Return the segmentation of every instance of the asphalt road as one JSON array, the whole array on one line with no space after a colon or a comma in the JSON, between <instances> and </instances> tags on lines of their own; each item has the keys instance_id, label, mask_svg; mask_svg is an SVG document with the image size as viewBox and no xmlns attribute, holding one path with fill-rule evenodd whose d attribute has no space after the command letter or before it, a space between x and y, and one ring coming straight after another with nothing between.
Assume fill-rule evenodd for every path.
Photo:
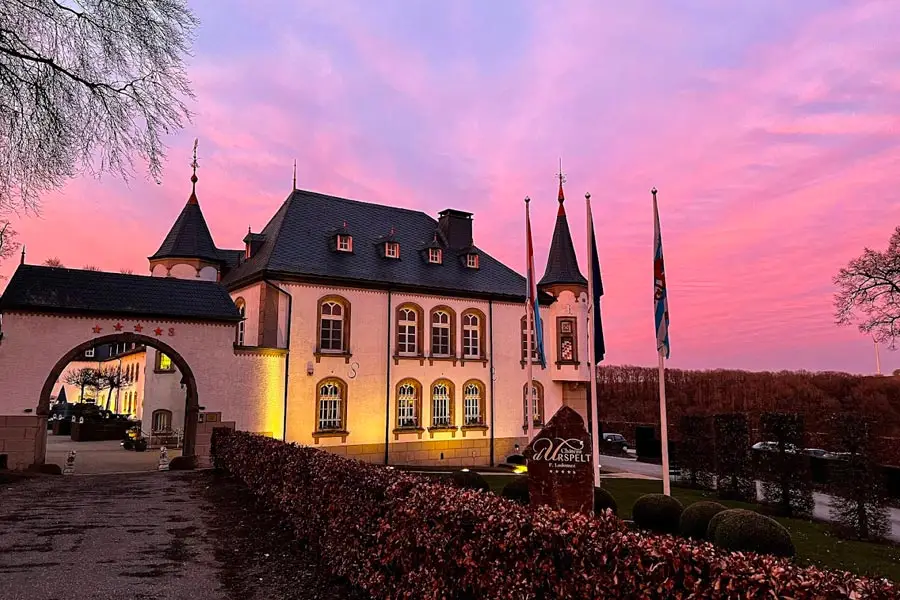
<instances>
[{"instance_id":1,"label":"asphalt road","mask_svg":"<svg viewBox=\"0 0 900 600\"><path fill-rule=\"evenodd\" d=\"M216 600L228 598L219 582L213 544L205 533L203 503L195 486L181 473L131 475L47 477L0 486L0 597L4 600L64 600L82 598L103 599L138 598L144 600L161 600L190 598Z\"/></svg>"},{"instance_id":2,"label":"asphalt road","mask_svg":"<svg viewBox=\"0 0 900 600\"><path fill-rule=\"evenodd\" d=\"M607 470L630 473L662 479L662 469L660 465L638 462L632 458L616 457L603 455L600 462L603 468ZM831 520L829 505L831 496L819 493L814 493L814 518L825 521ZM890 537L896 541L900 541L900 509L889 508L892 531Z\"/></svg>"}]
</instances>

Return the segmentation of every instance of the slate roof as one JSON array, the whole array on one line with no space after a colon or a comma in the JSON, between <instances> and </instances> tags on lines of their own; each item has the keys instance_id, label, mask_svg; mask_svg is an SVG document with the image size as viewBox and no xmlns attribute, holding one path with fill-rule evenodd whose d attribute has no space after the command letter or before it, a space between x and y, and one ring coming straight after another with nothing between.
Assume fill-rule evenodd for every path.
<instances>
[{"instance_id":1,"label":"slate roof","mask_svg":"<svg viewBox=\"0 0 900 600\"><path fill-rule=\"evenodd\" d=\"M232 289L264 277L290 278L382 288L417 290L461 296L482 297L524 301L525 278L479 249L479 269L466 268L464 259L465 249L450 249L441 235L435 237L439 222L422 212L352 200L309 191L295 190L288 197L262 231L264 240L255 254L225 275L221 283ZM400 259L384 258L378 246L391 231L400 248ZM344 231L353 237L353 253L335 252L333 237L338 231ZM434 244L436 238L443 249L443 264L429 264L424 249Z\"/></svg>"},{"instance_id":2,"label":"slate roof","mask_svg":"<svg viewBox=\"0 0 900 600\"><path fill-rule=\"evenodd\" d=\"M577 257L571 237L564 206L564 194L561 182L558 196L559 206L556 222L552 238L545 272L542 279L538 282L538 286L546 286L556 284L572 284L587 285L587 281L580 271L578 265Z\"/></svg>"},{"instance_id":3,"label":"slate roof","mask_svg":"<svg viewBox=\"0 0 900 600\"><path fill-rule=\"evenodd\" d=\"M193 191L189 199L159 248L149 259L176 258L197 258L219 263L224 259L216 247L204 217L195 193Z\"/></svg>"},{"instance_id":4,"label":"slate roof","mask_svg":"<svg viewBox=\"0 0 900 600\"><path fill-rule=\"evenodd\" d=\"M102 314L106 316L133 315L148 317L219 321L240 321L239 312L225 288L216 282L145 276L30 265L20 265L10 279L0 302L0 311L25 310L37 312Z\"/></svg>"}]
</instances>

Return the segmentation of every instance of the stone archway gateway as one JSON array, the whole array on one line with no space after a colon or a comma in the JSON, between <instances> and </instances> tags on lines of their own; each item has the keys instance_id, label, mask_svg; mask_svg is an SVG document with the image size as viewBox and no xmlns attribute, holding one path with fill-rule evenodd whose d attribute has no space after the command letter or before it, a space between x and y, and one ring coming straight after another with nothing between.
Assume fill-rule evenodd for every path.
<instances>
[{"instance_id":1,"label":"stone archway gateway","mask_svg":"<svg viewBox=\"0 0 900 600\"><path fill-rule=\"evenodd\" d=\"M199 403L196 380L190 366L177 350L161 340L141 334L127 332L101 336L78 345L63 356L54 366L44 383L36 411L36 415L40 420L39 428L45 432L53 386L69 364L86 350L106 344L115 343L135 343L151 347L163 353L171 359L182 375L181 382L186 388L183 449L182 456L193 457L195 453L198 419L201 408ZM35 448L35 456L41 456L45 450ZM35 444L44 444L46 440L36 439Z\"/></svg>"},{"instance_id":2,"label":"stone archway gateway","mask_svg":"<svg viewBox=\"0 0 900 600\"><path fill-rule=\"evenodd\" d=\"M47 422L52 386L74 356L86 349L115 341L142 343L168 356L183 376L185 392L178 389L179 381L168 380L179 393L185 393L185 455L194 455L202 465L208 455L212 427L220 425L283 437L285 355L262 349L252 351L235 344L240 314L226 289L214 282L141 276L27 265L20 265L0 298L0 468L23 469L46 460Z\"/></svg>"}]
</instances>

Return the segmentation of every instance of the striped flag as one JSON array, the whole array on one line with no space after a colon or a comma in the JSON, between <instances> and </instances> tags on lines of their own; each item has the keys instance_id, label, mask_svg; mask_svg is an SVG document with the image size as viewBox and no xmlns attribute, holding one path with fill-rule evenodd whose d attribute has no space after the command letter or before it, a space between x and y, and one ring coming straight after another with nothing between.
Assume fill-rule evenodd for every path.
<instances>
[{"instance_id":1,"label":"striped flag","mask_svg":"<svg viewBox=\"0 0 900 600\"><path fill-rule=\"evenodd\" d=\"M664 357L669 358L670 349L668 329L669 323L668 303L662 243L657 200L657 191L654 187L652 191L653 200L654 222L654 295L657 348L660 353L664 352Z\"/></svg>"},{"instance_id":2,"label":"striped flag","mask_svg":"<svg viewBox=\"0 0 900 600\"><path fill-rule=\"evenodd\" d=\"M589 266L591 293L591 310L592 328L591 335L593 344L595 365L603 361L605 356L605 346L600 307L600 298L604 293L600 269L600 265L593 224L590 198L590 194L586 194L587 215L589 234Z\"/></svg>"},{"instance_id":3,"label":"striped flag","mask_svg":"<svg viewBox=\"0 0 900 600\"><path fill-rule=\"evenodd\" d=\"M533 251L532 234L531 230L529 205L526 200L526 230L527 272L526 276L527 294L527 305L532 309L535 345L534 349L536 352L538 360L542 367L546 369L546 364L543 341L543 331L540 313L536 284Z\"/></svg>"}]
</instances>

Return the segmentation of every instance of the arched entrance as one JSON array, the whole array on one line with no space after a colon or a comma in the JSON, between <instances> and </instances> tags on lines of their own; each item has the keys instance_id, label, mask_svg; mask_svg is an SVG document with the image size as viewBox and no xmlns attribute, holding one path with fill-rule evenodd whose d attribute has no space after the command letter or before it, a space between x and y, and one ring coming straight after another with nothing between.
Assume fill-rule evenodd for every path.
<instances>
[{"instance_id":1,"label":"arched entrance","mask_svg":"<svg viewBox=\"0 0 900 600\"><path fill-rule=\"evenodd\" d=\"M109 335L99 336L75 346L57 361L46 378L40 394L36 414L39 418L39 428L40 434L35 441L35 455L37 463L45 463L47 435L47 420L49 415L51 397L55 384L68 365L87 350L107 344L124 343L133 343L147 346L165 354L174 364L182 375L181 384L185 386L185 403L182 456L195 457L198 418L200 407L196 380L189 364L177 350L159 339L136 333L123 332Z\"/></svg>"}]
</instances>

